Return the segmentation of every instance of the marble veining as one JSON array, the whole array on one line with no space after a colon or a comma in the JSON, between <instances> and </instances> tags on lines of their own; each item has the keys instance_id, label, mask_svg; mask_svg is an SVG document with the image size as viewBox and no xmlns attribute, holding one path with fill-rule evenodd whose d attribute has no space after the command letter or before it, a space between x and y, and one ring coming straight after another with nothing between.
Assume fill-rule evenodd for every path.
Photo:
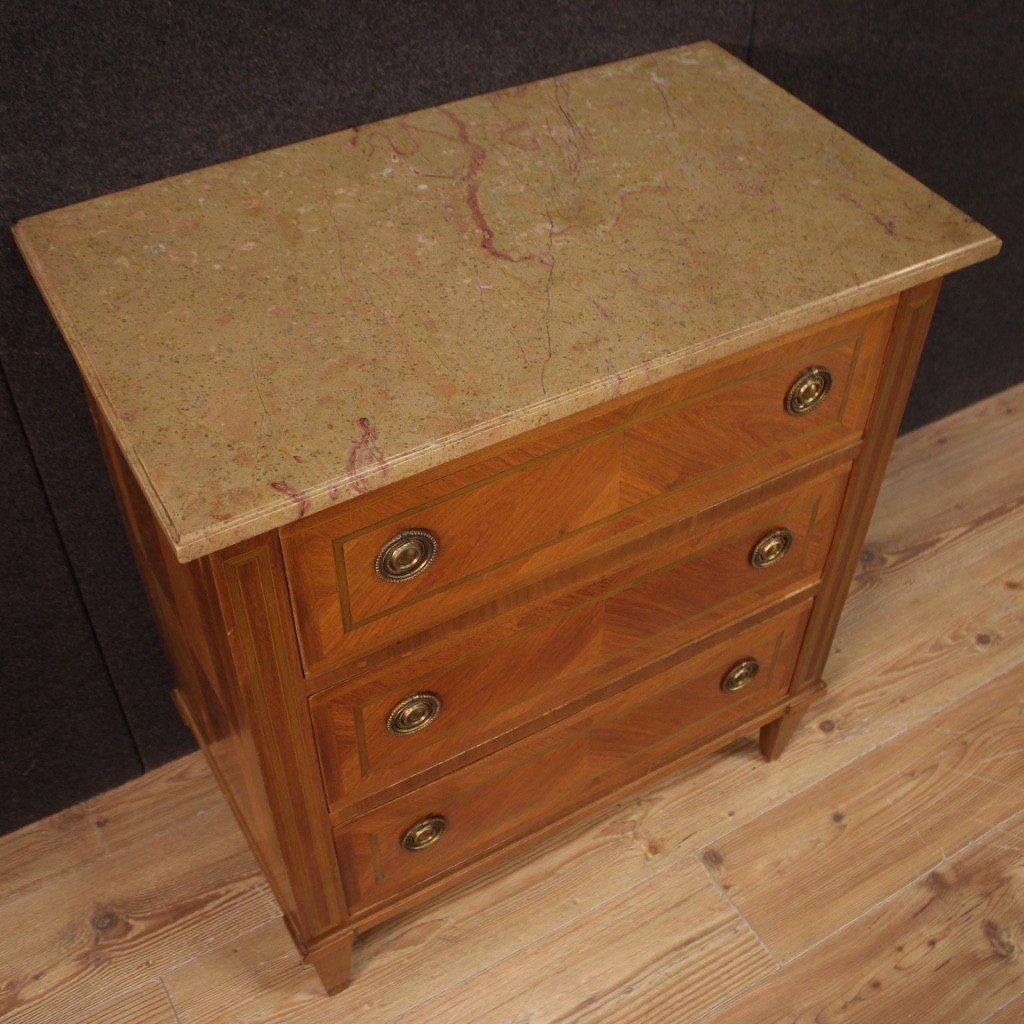
<instances>
[{"instance_id":1,"label":"marble veining","mask_svg":"<svg viewBox=\"0 0 1024 1024\"><path fill-rule=\"evenodd\" d=\"M570 74L329 135L29 218L15 228L19 243L83 373L182 561L197 557L529 429L766 339L986 258L1000 245L986 229L713 44L702 43Z\"/></svg>"}]
</instances>

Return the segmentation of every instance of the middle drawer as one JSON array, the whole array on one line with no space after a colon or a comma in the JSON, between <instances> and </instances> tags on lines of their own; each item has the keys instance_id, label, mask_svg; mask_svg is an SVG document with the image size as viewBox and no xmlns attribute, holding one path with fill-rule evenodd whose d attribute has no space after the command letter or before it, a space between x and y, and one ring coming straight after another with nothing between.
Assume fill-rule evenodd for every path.
<instances>
[{"instance_id":1,"label":"middle drawer","mask_svg":"<svg viewBox=\"0 0 1024 1024\"><path fill-rule=\"evenodd\" d=\"M543 716L549 719L613 691L625 674L819 579L824 566L847 482L848 465L793 490L756 502L744 510L695 530L684 525L657 533L640 560L530 613L530 626L491 642L481 634L462 657L418 673L403 660L315 695L310 703L328 801L335 807L370 797L426 773L438 775L444 766L484 744L511 741L513 731ZM758 552L769 555L766 566L756 565Z\"/></svg>"}]
</instances>

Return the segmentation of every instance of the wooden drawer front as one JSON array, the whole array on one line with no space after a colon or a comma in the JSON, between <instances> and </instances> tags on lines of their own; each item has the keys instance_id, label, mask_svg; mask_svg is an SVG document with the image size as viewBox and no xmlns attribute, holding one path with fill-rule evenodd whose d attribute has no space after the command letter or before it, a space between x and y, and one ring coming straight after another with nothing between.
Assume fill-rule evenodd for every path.
<instances>
[{"instance_id":1,"label":"wooden drawer front","mask_svg":"<svg viewBox=\"0 0 1024 1024\"><path fill-rule=\"evenodd\" d=\"M893 310L889 304L781 344L776 342L753 354L724 380L709 373L651 394L625 409L612 427L520 464L440 496L436 479L418 489L415 480L401 486L407 510L353 530L374 507L372 502L354 510L334 510L281 532L306 666L311 672L393 642L579 559L584 552L661 521L692 514L824 453L854 442L862 432ZM429 529L440 541L437 559L422 574L401 583L382 582L375 573L375 559L382 546L402 530ZM803 370L815 364L829 368L833 386L821 406L802 416L785 409L787 393ZM380 498L381 511L393 509L395 494Z\"/></svg>"},{"instance_id":2,"label":"wooden drawer front","mask_svg":"<svg viewBox=\"0 0 1024 1024\"><path fill-rule=\"evenodd\" d=\"M328 798L332 805L362 799L439 767L483 744L489 744L518 727L587 699L595 699L620 685L625 674L668 655L697 638L819 578L845 489L846 472L836 472L793 493L765 500L709 529L656 543L644 559L557 602L530 627L420 675L402 663L388 665L372 675L327 690L311 698L311 708ZM390 713L416 694L440 699L440 712L421 730L401 736L389 730ZM779 524L793 532L793 546L775 566L761 570L751 566L750 553L760 537Z\"/></svg>"},{"instance_id":3,"label":"wooden drawer front","mask_svg":"<svg viewBox=\"0 0 1024 1024\"><path fill-rule=\"evenodd\" d=\"M810 602L742 632L691 659L667 667L633 687L493 755L338 827L335 834L346 890L353 907L363 907L459 865L501 843L526 834L674 760L714 736L749 719L784 696L800 644ZM402 837L411 826L430 815L445 818L447 830L435 844L412 853L402 847ZM720 684L731 667L752 658L761 666L754 680L737 693L724 693Z\"/></svg>"}]
</instances>

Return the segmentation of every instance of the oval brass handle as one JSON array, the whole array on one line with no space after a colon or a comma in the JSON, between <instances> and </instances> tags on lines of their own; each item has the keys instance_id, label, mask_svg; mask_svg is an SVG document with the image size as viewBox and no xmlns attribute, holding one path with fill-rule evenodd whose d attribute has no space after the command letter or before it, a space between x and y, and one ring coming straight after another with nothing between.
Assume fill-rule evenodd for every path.
<instances>
[{"instance_id":1,"label":"oval brass handle","mask_svg":"<svg viewBox=\"0 0 1024 1024\"><path fill-rule=\"evenodd\" d=\"M419 528L404 530L389 540L380 550L375 559L375 573L383 581L396 583L408 581L426 570L434 560L438 551L438 539L431 531Z\"/></svg>"},{"instance_id":2,"label":"oval brass handle","mask_svg":"<svg viewBox=\"0 0 1024 1024\"><path fill-rule=\"evenodd\" d=\"M447 829L447 820L442 816L434 815L423 819L410 827L402 836L401 843L404 849L410 852L417 852L426 848L437 842Z\"/></svg>"},{"instance_id":3,"label":"oval brass handle","mask_svg":"<svg viewBox=\"0 0 1024 1024\"><path fill-rule=\"evenodd\" d=\"M387 727L394 735L407 736L426 728L437 716L441 709L441 699L434 693L418 693L406 697L393 708L388 716Z\"/></svg>"},{"instance_id":4,"label":"oval brass handle","mask_svg":"<svg viewBox=\"0 0 1024 1024\"><path fill-rule=\"evenodd\" d=\"M746 687L757 675L760 669L759 663L753 659L746 659L739 662L728 671L721 681L721 689L726 693L736 692Z\"/></svg>"},{"instance_id":5,"label":"oval brass handle","mask_svg":"<svg viewBox=\"0 0 1024 1024\"><path fill-rule=\"evenodd\" d=\"M831 389L832 383L831 373L825 367L813 366L806 369L793 384L786 399L786 408L792 415L802 415L811 411L823 402Z\"/></svg>"},{"instance_id":6,"label":"oval brass handle","mask_svg":"<svg viewBox=\"0 0 1024 1024\"><path fill-rule=\"evenodd\" d=\"M793 534L787 528L778 528L772 530L760 539L754 547L750 555L750 563L755 568L765 568L775 564L788 552L793 542Z\"/></svg>"}]
</instances>

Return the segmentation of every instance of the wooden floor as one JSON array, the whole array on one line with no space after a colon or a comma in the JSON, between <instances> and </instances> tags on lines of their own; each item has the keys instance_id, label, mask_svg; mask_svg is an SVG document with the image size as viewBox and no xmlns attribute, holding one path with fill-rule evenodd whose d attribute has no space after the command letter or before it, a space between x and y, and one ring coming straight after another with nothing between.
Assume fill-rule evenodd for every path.
<instances>
[{"instance_id":1,"label":"wooden floor","mask_svg":"<svg viewBox=\"0 0 1024 1024\"><path fill-rule=\"evenodd\" d=\"M0 1021L57 1024L199 1024L203 1022L530 1024L581 1022L588 1024L769 1024L773 1022L1002 1024L1024 1020L1024 385L900 440L829 665L830 696L815 706L781 762L762 764L752 737L544 848L537 857L373 934L356 947L353 987L331 1000L322 995L312 970L301 966L274 902L198 755L189 757L0 841Z\"/></svg>"}]
</instances>

